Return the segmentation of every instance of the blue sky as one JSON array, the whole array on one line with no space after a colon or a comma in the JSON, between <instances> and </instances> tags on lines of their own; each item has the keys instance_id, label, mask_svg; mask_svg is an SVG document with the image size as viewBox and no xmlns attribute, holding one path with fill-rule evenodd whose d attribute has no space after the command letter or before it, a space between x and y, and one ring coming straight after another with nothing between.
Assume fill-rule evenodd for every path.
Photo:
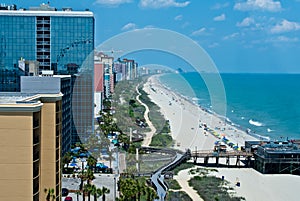
<instances>
[{"instance_id":1,"label":"blue sky","mask_svg":"<svg viewBox=\"0 0 300 201\"><path fill-rule=\"evenodd\" d=\"M151 27L171 30L182 34L197 42L210 56L215 63L220 72L229 72L300 73L300 0L288 0L284 1L274 0L86 0L82 1L66 0L62 1L54 0L49 3L55 7L59 8L64 7L72 7L77 10L81 10L87 8L94 12L96 21L96 46L100 44L104 41L120 33L136 29L142 29ZM161 64L170 66L177 65L187 65L183 62L172 59L173 63L168 61L168 56L160 53L151 53L151 61L154 57L161 61ZM45 1L32 0L24 1L6 1L7 4L13 3L17 4L18 8L23 7L35 6ZM150 63L148 55L131 55L137 57L140 64ZM174 65L174 61L179 62Z\"/></svg>"}]
</instances>

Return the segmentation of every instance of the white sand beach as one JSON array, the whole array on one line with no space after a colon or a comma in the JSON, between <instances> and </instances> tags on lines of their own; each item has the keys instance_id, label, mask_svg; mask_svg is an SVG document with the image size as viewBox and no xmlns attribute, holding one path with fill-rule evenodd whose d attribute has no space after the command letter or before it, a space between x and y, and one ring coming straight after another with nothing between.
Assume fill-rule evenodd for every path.
<instances>
[{"instance_id":1,"label":"white sand beach","mask_svg":"<svg viewBox=\"0 0 300 201\"><path fill-rule=\"evenodd\" d=\"M207 112L196 105L164 87L158 82L157 75L149 78L148 82L144 86L144 90L148 93L151 100L161 108L161 111L170 122L172 138L176 141L175 147L183 151L187 149L196 150L212 150L214 146L214 142L219 139L205 130L205 125L209 128L214 130L216 136L224 136L236 145L243 146L245 140L257 140L257 139L249 135L244 131L239 130L218 117L217 116Z\"/></svg>"},{"instance_id":2,"label":"white sand beach","mask_svg":"<svg viewBox=\"0 0 300 201\"><path fill-rule=\"evenodd\" d=\"M218 117L212 114L207 112L189 101L169 90L159 83L157 79L157 75L156 75L149 78L148 82L144 86L144 90L148 93L151 100L161 108L161 111L170 122L172 136L175 141L175 148L183 151L187 149L196 150L212 150L214 146L215 141L222 136L226 136L233 143L240 146L244 145L244 140L257 140L257 139L249 135L244 131L238 129L227 123ZM263 175L253 169L241 168L242 169L230 168L218 168L218 173L214 174L219 177L224 176L231 184L235 188L237 195L245 198L249 201L263 201L265 200L280 201L286 200L293 201L299 200L299 195L297 195L297 189L300 185L300 177L292 175ZM193 189L186 186L190 176L186 172L182 172L178 178L183 189L185 191L190 195L194 196L195 192ZM209 128L213 129L214 135L204 130L204 123ZM235 186L237 180L241 183L240 187Z\"/></svg>"}]
</instances>

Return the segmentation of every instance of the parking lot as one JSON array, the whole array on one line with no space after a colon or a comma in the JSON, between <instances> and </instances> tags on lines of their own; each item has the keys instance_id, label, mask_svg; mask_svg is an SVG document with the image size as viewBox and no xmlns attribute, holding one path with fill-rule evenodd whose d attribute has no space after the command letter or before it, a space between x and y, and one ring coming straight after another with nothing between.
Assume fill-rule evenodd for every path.
<instances>
[{"instance_id":1,"label":"parking lot","mask_svg":"<svg viewBox=\"0 0 300 201\"><path fill-rule=\"evenodd\" d=\"M93 175L96 177L92 182L92 184L96 185L97 188L102 188L103 186L109 189L111 193L107 194L106 195L106 201L114 201L116 196L115 191L116 187L117 179L115 174L97 174ZM79 190L80 180L79 178L71 178L63 177L62 180L62 188L66 188L69 190ZM73 198L73 201L77 201L77 195L74 193L71 192L67 195ZM78 197L78 201L83 201L82 195L79 195ZM94 200L94 198L92 194L91 196L91 200ZM64 201L65 197L62 197L62 201ZM102 200L102 198L101 197L96 200ZM84 200L87 200L87 196L86 199Z\"/></svg>"}]
</instances>

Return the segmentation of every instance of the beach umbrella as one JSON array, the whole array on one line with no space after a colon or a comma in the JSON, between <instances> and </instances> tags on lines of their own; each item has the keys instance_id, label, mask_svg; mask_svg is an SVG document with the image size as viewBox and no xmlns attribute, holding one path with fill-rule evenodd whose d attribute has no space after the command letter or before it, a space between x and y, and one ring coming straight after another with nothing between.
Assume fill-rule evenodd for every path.
<instances>
[{"instance_id":1,"label":"beach umbrella","mask_svg":"<svg viewBox=\"0 0 300 201\"><path fill-rule=\"evenodd\" d=\"M236 150L239 148L236 144L234 147L233 145L233 149Z\"/></svg>"},{"instance_id":2,"label":"beach umbrella","mask_svg":"<svg viewBox=\"0 0 300 201\"><path fill-rule=\"evenodd\" d=\"M72 163L68 165L71 167L76 167L78 165L76 163Z\"/></svg>"},{"instance_id":3,"label":"beach umbrella","mask_svg":"<svg viewBox=\"0 0 300 201\"><path fill-rule=\"evenodd\" d=\"M80 153L79 155L80 157L84 157L88 154L82 153Z\"/></svg>"},{"instance_id":4,"label":"beach umbrella","mask_svg":"<svg viewBox=\"0 0 300 201\"><path fill-rule=\"evenodd\" d=\"M97 162L96 167L101 168L109 168L107 166L102 163L98 163Z\"/></svg>"}]
</instances>

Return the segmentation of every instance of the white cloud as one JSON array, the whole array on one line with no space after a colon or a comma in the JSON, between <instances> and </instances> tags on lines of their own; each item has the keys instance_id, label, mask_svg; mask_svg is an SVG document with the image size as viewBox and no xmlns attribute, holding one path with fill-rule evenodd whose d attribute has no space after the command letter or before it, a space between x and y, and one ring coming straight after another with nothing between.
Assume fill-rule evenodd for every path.
<instances>
[{"instance_id":1,"label":"white cloud","mask_svg":"<svg viewBox=\"0 0 300 201\"><path fill-rule=\"evenodd\" d=\"M219 16L214 17L214 21L224 21L226 19L226 15L224 13Z\"/></svg>"},{"instance_id":2,"label":"white cloud","mask_svg":"<svg viewBox=\"0 0 300 201\"><path fill-rule=\"evenodd\" d=\"M173 19L176 21L181 21L183 19L183 15L178 15Z\"/></svg>"},{"instance_id":3,"label":"white cloud","mask_svg":"<svg viewBox=\"0 0 300 201\"><path fill-rule=\"evenodd\" d=\"M145 29L152 29L157 27L153 25L152 25L148 25L143 28Z\"/></svg>"},{"instance_id":4,"label":"white cloud","mask_svg":"<svg viewBox=\"0 0 300 201\"><path fill-rule=\"evenodd\" d=\"M292 43L299 42L299 38L295 37L277 36L279 37L275 37L267 39L265 42L270 43Z\"/></svg>"},{"instance_id":5,"label":"white cloud","mask_svg":"<svg viewBox=\"0 0 300 201\"><path fill-rule=\"evenodd\" d=\"M292 22L284 19L280 23L276 24L273 28L270 29L271 33L281 33L285 32L296 31L300 29L300 24L296 22Z\"/></svg>"},{"instance_id":6,"label":"white cloud","mask_svg":"<svg viewBox=\"0 0 300 201\"><path fill-rule=\"evenodd\" d=\"M236 32L234 33L224 37L224 38L222 39L227 40L235 38L240 35L240 34Z\"/></svg>"},{"instance_id":7,"label":"white cloud","mask_svg":"<svg viewBox=\"0 0 300 201\"><path fill-rule=\"evenodd\" d=\"M239 27L247 27L253 24L255 24L255 20L254 19L250 17L245 17L247 18L244 18L242 22L238 22L236 25Z\"/></svg>"},{"instance_id":8,"label":"white cloud","mask_svg":"<svg viewBox=\"0 0 300 201\"><path fill-rule=\"evenodd\" d=\"M193 36L197 36L205 34L206 30L206 28L202 27L204 28L200 28L200 29L193 32L192 33L191 35Z\"/></svg>"},{"instance_id":9,"label":"white cloud","mask_svg":"<svg viewBox=\"0 0 300 201\"><path fill-rule=\"evenodd\" d=\"M181 27L181 28L185 28L191 25L190 24L189 22L184 22Z\"/></svg>"},{"instance_id":10,"label":"white cloud","mask_svg":"<svg viewBox=\"0 0 300 201\"><path fill-rule=\"evenodd\" d=\"M279 36L276 38L278 42L297 42L300 40L296 37L291 38L289 37L283 36Z\"/></svg>"},{"instance_id":11,"label":"white cloud","mask_svg":"<svg viewBox=\"0 0 300 201\"><path fill-rule=\"evenodd\" d=\"M125 25L120 29L123 31L125 31L135 29L137 28L136 24L133 23L129 23Z\"/></svg>"},{"instance_id":12,"label":"white cloud","mask_svg":"<svg viewBox=\"0 0 300 201\"><path fill-rule=\"evenodd\" d=\"M219 43L214 42L214 43L211 44L207 46L210 48L214 48L219 46Z\"/></svg>"},{"instance_id":13,"label":"white cloud","mask_svg":"<svg viewBox=\"0 0 300 201\"><path fill-rule=\"evenodd\" d=\"M229 6L229 2L228 2L221 4L222 3L218 3L211 7L211 9L216 10L217 10L228 7Z\"/></svg>"},{"instance_id":14,"label":"white cloud","mask_svg":"<svg viewBox=\"0 0 300 201\"><path fill-rule=\"evenodd\" d=\"M248 0L245 2L241 2L237 3L234 5L234 9L243 11L258 10L275 12L279 11L282 9L280 1L266 0Z\"/></svg>"},{"instance_id":15,"label":"white cloud","mask_svg":"<svg viewBox=\"0 0 300 201\"><path fill-rule=\"evenodd\" d=\"M119 6L121 4L130 3L133 1L131 0L96 0L95 3L95 4L99 4L109 6Z\"/></svg>"},{"instance_id":16,"label":"white cloud","mask_svg":"<svg viewBox=\"0 0 300 201\"><path fill-rule=\"evenodd\" d=\"M145 8L151 8L156 9L160 8L175 7L185 7L189 5L190 3L190 1L178 2L175 0L140 0L140 4L139 2L140 7Z\"/></svg>"}]
</instances>

